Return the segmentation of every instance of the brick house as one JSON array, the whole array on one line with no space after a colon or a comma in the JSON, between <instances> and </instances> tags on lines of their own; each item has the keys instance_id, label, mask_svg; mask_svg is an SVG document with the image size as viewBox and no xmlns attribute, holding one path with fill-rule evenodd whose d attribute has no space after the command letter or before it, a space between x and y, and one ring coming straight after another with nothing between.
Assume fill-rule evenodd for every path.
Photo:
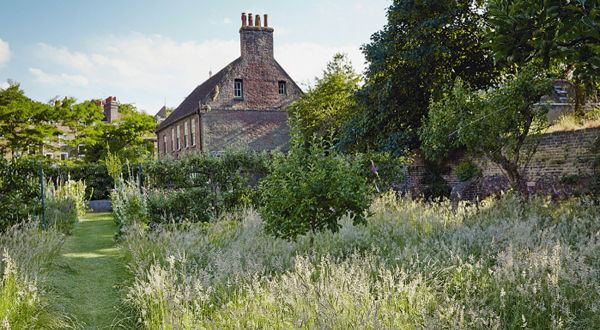
<instances>
[{"instance_id":1,"label":"brick house","mask_svg":"<svg viewBox=\"0 0 600 330\"><path fill-rule=\"evenodd\" d=\"M194 89L176 109L163 121L157 126L158 150L159 155L169 154L176 157L185 152L194 151L198 152L205 151L220 152L232 145L246 146L253 150L261 150L279 148L285 149L289 142L286 107L302 95L302 91L274 58L273 49L273 28L268 26L268 16L264 15L263 26L260 15L242 14L242 25L239 31L240 35L241 56Z\"/></svg>"}]
</instances>

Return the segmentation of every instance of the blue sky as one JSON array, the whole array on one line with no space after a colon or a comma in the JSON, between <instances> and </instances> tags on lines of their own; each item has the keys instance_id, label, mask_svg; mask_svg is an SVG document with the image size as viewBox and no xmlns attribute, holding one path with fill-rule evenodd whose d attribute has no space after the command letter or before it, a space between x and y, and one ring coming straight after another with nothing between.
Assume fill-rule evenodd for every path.
<instances>
[{"instance_id":1,"label":"blue sky","mask_svg":"<svg viewBox=\"0 0 600 330\"><path fill-rule=\"evenodd\" d=\"M314 77L319 76L335 52L346 52L359 73L364 69L364 60L359 47L368 42L371 35L382 28L386 21L386 10L392 0L282 1L177 1L147 0L143 1L25 0L0 0L0 87L6 86L7 78L19 82L29 97L45 102L54 97L72 96L80 100L116 96L122 102L135 104L141 109L153 115L165 103L175 108L191 90L208 78L208 71L216 72L239 56L239 31L242 11L269 15L269 25L274 27L275 57L288 73L304 88L313 82Z\"/></svg>"}]
</instances>

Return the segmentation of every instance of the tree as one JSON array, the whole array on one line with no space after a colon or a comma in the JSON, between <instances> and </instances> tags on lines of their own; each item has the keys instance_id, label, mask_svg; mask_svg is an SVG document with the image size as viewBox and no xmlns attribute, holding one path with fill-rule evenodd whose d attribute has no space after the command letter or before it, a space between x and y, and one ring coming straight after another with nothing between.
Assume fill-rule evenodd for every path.
<instances>
[{"instance_id":1,"label":"tree","mask_svg":"<svg viewBox=\"0 0 600 330\"><path fill-rule=\"evenodd\" d=\"M299 100L293 103L288 109L289 116L292 120L294 125L298 125L304 137L305 141L308 141L315 135L321 138L327 138L332 134L336 137L348 113L356 104L354 95L358 90L360 86L360 78L355 72L347 58L344 54L337 53L324 69L322 78L316 78L316 83L314 88L310 88L308 92L302 95Z\"/></svg>"},{"instance_id":2,"label":"tree","mask_svg":"<svg viewBox=\"0 0 600 330\"><path fill-rule=\"evenodd\" d=\"M353 216L354 224L365 223L365 212L370 204L369 198L370 190L361 168L336 152L331 142L317 139L306 145L298 131L292 129L290 151L285 155L280 153L275 155L271 165L272 172L261 181L260 188L263 205L259 210L264 221L266 231L276 236L291 239L310 232L311 242L316 232L326 229L336 232L340 228L339 219L346 214Z\"/></svg>"},{"instance_id":3,"label":"tree","mask_svg":"<svg viewBox=\"0 0 600 330\"><path fill-rule=\"evenodd\" d=\"M118 110L121 116L120 120L113 124L104 124L101 126L103 131L101 136L96 143L88 147L86 151L86 160L93 162L105 159L109 152L113 153L123 162L137 163L150 156L154 151L154 142L149 138L154 136L155 124L153 117L137 110L132 104L121 104Z\"/></svg>"},{"instance_id":4,"label":"tree","mask_svg":"<svg viewBox=\"0 0 600 330\"><path fill-rule=\"evenodd\" d=\"M536 149L539 139L539 135L545 127L547 107L538 103L541 97L551 91L552 80L537 73L532 66L521 69L516 75L508 75L502 83L483 92L472 89L460 79L457 79L453 87L445 89L443 96L439 101L431 101L429 108L429 115L420 131L423 151L428 160L446 156L451 148L464 147L471 153L482 154L502 168L512 188L519 188L522 180L522 173Z\"/></svg>"},{"instance_id":5,"label":"tree","mask_svg":"<svg viewBox=\"0 0 600 330\"><path fill-rule=\"evenodd\" d=\"M359 106L343 129L342 145L348 149L365 149L371 147L381 150L401 153L403 148L417 146L416 129L421 125L422 119L427 113L427 108L431 97L438 98L442 86L458 77L477 88L484 88L490 85L496 74L496 70L489 52L482 45L484 41L483 34L482 8L478 0L434 0L430 1L410 0L395 0L387 11L388 21L384 29L371 36L371 42L362 48L368 63L365 86L359 94Z\"/></svg>"},{"instance_id":6,"label":"tree","mask_svg":"<svg viewBox=\"0 0 600 330\"><path fill-rule=\"evenodd\" d=\"M92 146L98 144L104 133L106 124L102 123L104 116L102 108L97 105L95 100L85 101L77 104L75 98L69 98L65 97L62 101L55 100L54 106L57 113L61 113L61 124L69 128L70 138L65 142L76 150L76 154L80 152L78 145Z\"/></svg>"},{"instance_id":7,"label":"tree","mask_svg":"<svg viewBox=\"0 0 600 330\"><path fill-rule=\"evenodd\" d=\"M24 95L24 91L20 89L19 84L10 82L8 87L4 89L0 89L0 136L2 140L0 143L0 153L4 155L10 151L12 157L17 157L23 154L37 151L42 149L46 145L45 141L49 140L62 133L55 124L60 118L60 113L51 107L40 102L34 101Z\"/></svg>"},{"instance_id":8,"label":"tree","mask_svg":"<svg viewBox=\"0 0 600 330\"><path fill-rule=\"evenodd\" d=\"M489 27L487 34L488 44L493 51L495 60L499 63L505 62L510 65L520 65L531 62L543 69L558 71L565 79L572 77L576 85L580 85L576 99L581 103L583 88L591 90L600 88L600 0L548 0L544 1L524 0L489 0L486 20Z\"/></svg>"}]
</instances>

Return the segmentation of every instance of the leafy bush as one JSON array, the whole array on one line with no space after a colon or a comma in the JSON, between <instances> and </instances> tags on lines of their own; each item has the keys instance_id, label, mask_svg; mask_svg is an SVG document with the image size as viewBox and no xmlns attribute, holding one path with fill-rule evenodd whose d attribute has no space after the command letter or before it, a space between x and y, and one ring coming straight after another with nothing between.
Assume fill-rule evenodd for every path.
<instances>
[{"instance_id":1,"label":"leafy bush","mask_svg":"<svg viewBox=\"0 0 600 330\"><path fill-rule=\"evenodd\" d=\"M455 174L459 180L463 182L468 180L474 177L481 175L481 169L474 164L473 162L469 161L464 161L460 163L459 163L455 169Z\"/></svg>"},{"instance_id":2,"label":"leafy bush","mask_svg":"<svg viewBox=\"0 0 600 330\"><path fill-rule=\"evenodd\" d=\"M0 157L0 232L17 223L27 220L30 215L41 215L39 175L39 169L37 174L23 173L14 161L11 163Z\"/></svg>"},{"instance_id":3,"label":"leafy bush","mask_svg":"<svg viewBox=\"0 0 600 330\"><path fill-rule=\"evenodd\" d=\"M269 156L264 153L260 154L244 149L230 149L222 154L198 153L190 153L177 160L167 157L162 157L144 164L143 172L149 189L150 215L151 220L155 222L159 219L184 218L194 221L206 221L225 211L230 211L249 203L258 204L254 190L258 179L264 176L267 172L266 160ZM156 189L159 193L152 193Z\"/></svg>"},{"instance_id":4,"label":"leafy bush","mask_svg":"<svg viewBox=\"0 0 600 330\"><path fill-rule=\"evenodd\" d=\"M332 144L316 138L308 147L304 146L300 135L296 131L292 136L290 151L286 155L282 154L275 155L271 164L271 173L261 183L261 196L263 205L259 210L266 223L266 230L275 236L293 239L310 231L311 237L317 232L324 229L335 231L339 230L340 225L337 221L343 216L349 214L353 217L356 224L365 222L365 211L369 205L369 197L371 190L368 186L365 177L359 165L336 153Z\"/></svg>"}]
</instances>

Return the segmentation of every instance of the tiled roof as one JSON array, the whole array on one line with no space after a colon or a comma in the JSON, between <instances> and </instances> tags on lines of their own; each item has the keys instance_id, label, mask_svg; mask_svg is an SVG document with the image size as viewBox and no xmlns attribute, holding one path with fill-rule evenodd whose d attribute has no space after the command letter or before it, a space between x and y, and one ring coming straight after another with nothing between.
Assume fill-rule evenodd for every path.
<instances>
[{"instance_id":1,"label":"tiled roof","mask_svg":"<svg viewBox=\"0 0 600 330\"><path fill-rule=\"evenodd\" d=\"M233 67L237 65L242 59L238 58L200 85L195 88L173 112L157 127L157 131L159 131L180 119L181 119L193 113L198 109L200 100L201 101L205 102L208 97L219 83L224 75Z\"/></svg>"}]
</instances>

